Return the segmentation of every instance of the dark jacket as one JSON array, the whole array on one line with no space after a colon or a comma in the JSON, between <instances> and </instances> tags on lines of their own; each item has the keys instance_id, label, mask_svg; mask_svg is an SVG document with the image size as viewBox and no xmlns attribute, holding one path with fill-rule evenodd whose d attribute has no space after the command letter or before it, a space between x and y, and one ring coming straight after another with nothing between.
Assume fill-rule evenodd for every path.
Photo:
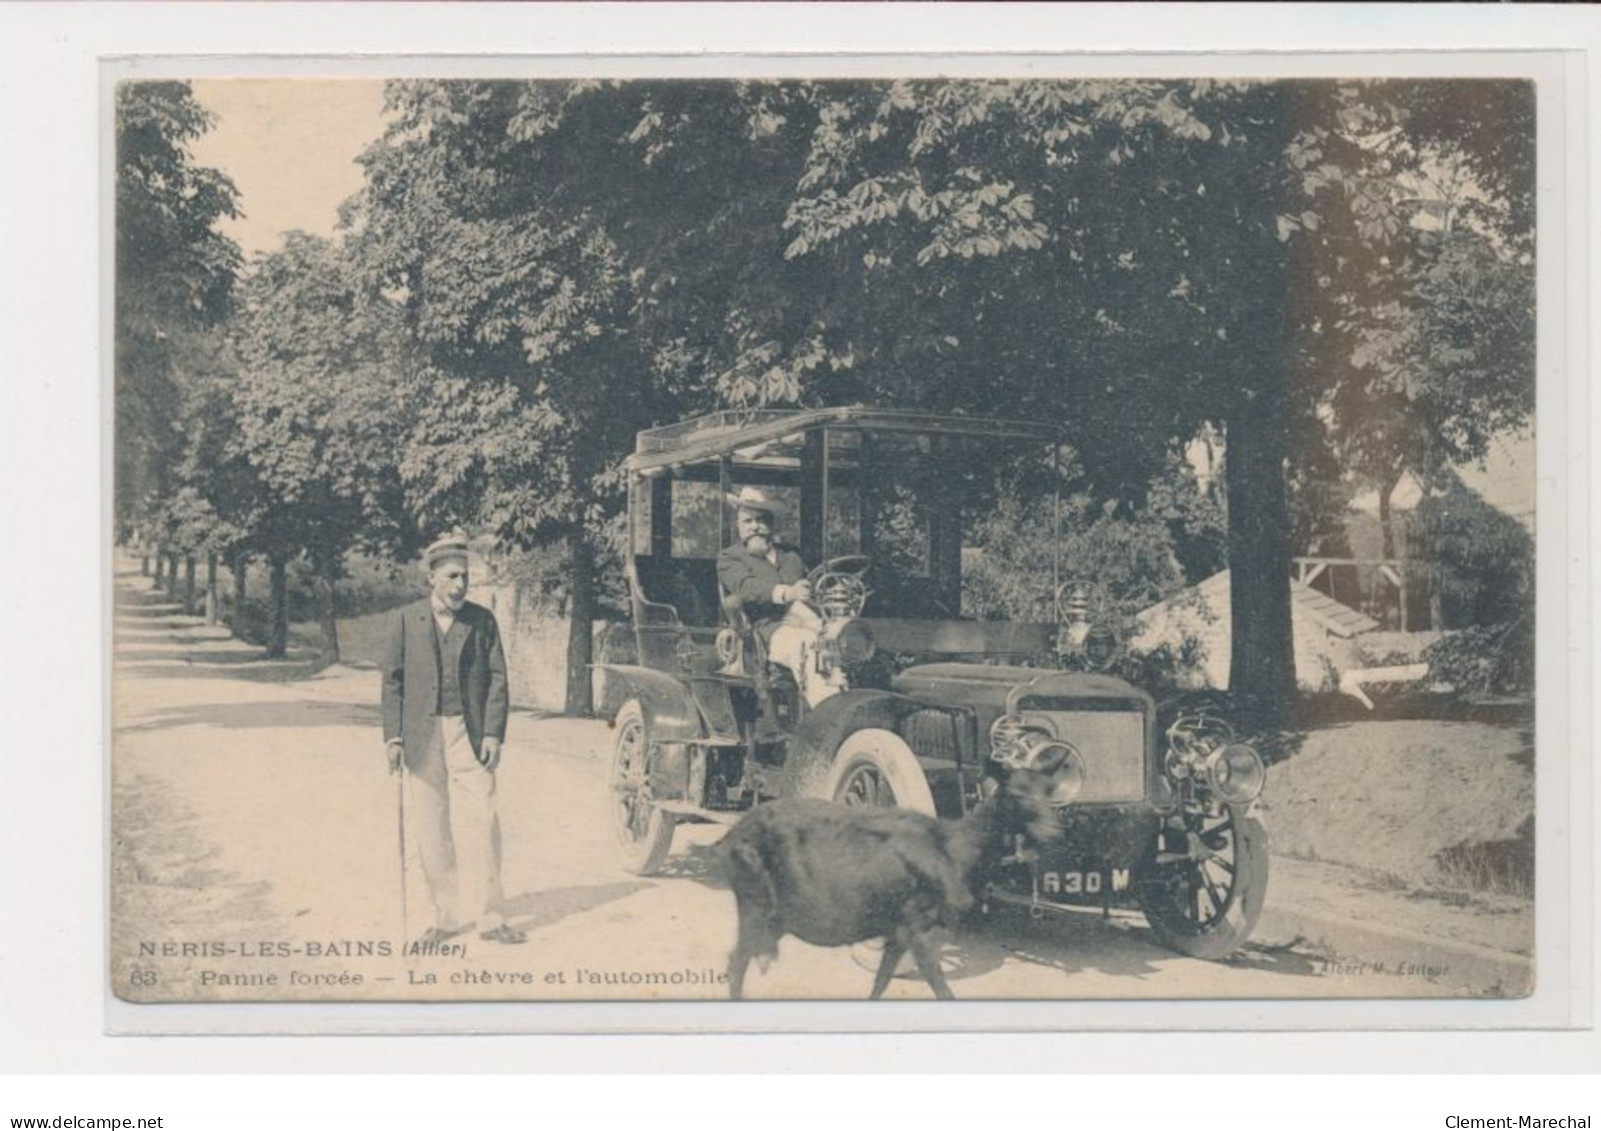
<instances>
[{"instance_id":1,"label":"dark jacket","mask_svg":"<svg viewBox=\"0 0 1601 1131\"><path fill-rule=\"evenodd\" d=\"M380 664L382 680L382 716L385 741L400 738L404 746L407 765L413 772L421 772L440 695L439 663L455 663L458 667L465 726L475 753L479 753L484 735L504 740L509 710L509 691L504 654L495 617L488 609L467 601L455 615L464 633L453 633L435 654L437 631L429 599L424 599L399 609L391 623Z\"/></svg>"},{"instance_id":2,"label":"dark jacket","mask_svg":"<svg viewBox=\"0 0 1601 1131\"><path fill-rule=\"evenodd\" d=\"M730 546L721 551L717 560L718 581L724 590L738 597L746 614L762 637L769 638L784 614L786 606L772 602L773 589L780 584L793 584L805 578L807 572L803 560L794 550L779 546L776 566L764 556L755 555L742 546Z\"/></svg>"}]
</instances>

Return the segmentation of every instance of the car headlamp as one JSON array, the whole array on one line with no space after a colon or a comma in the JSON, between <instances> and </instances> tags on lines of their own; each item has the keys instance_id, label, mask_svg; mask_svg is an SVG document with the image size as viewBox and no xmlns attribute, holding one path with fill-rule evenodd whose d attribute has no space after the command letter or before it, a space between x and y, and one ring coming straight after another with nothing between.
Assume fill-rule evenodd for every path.
<instances>
[{"instance_id":1,"label":"car headlamp","mask_svg":"<svg viewBox=\"0 0 1601 1131\"><path fill-rule=\"evenodd\" d=\"M1072 803L1083 790L1086 773L1081 756L1071 744L1056 738L1043 728L1030 725L1016 715L1005 715L996 720L990 731L992 759L1011 770L1041 775L1049 780L1045 787L1050 805L1060 807Z\"/></svg>"},{"instance_id":2,"label":"car headlamp","mask_svg":"<svg viewBox=\"0 0 1601 1131\"><path fill-rule=\"evenodd\" d=\"M1236 740L1233 729L1220 719L1203 711L1181 716L1168 730L1169 749L1164 760L1165 773L1174 783L1192 779L1201 788L1227 803L1242 804L1252 801L1260 794L1265 783L1266 764L1254 748Z\"/></svg>"},{"instance_id":3,"label":"car headlamp","mask_svg":"<svg viewBox=\"0 0 1601 1131\"><path fill-rule=\"evenodd\" d=\"M1204 776L1211 790L1226 802L1241 804L1254 800L1260 793L1265 783L1265 765L1259 754L1251 747L1242 743L1232 743L1215 750L1208 756L1204 764Z\"/></svg>"}]
</instances>

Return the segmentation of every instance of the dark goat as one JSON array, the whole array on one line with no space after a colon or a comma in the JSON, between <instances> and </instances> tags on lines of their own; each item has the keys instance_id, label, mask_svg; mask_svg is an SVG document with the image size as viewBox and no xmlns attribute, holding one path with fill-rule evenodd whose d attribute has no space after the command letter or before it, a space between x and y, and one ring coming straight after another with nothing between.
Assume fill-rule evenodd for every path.
<instances>
[{"instance_id":1,"label":"dark goat","mask_svg":"<svg viewBox=\"0 0 1601 1131\"><path fill-rule=\"evenodd\" d=\"M1018 771L962 820L941 820L908 810L843 806L819 800L780 800L758 806L725 837L721 844L738 909L738 938L728 965L730 997L740 1000L750 959L760 957L763 970L776 955L779 940L788 933L814 945L839 946L882 937L886 943L870 996L880 998L904 953L910 950L938 998L954 997L940 969L932 935L937 928L954 926L959 915L975 904L974 889L988 882L985 873L1004 857L1015 833L1025 831L1040 841L1056 832L1056 817L1045 796L1048 783L1038 774Z\"/></svg>"}]
</instances>

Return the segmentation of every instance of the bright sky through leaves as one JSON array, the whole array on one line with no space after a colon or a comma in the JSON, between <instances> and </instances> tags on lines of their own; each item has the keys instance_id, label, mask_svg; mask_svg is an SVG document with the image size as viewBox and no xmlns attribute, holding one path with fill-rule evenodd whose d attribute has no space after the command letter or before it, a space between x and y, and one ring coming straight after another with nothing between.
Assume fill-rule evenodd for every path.
<instances>
[{"instance_id":1,"label":"bright sky through leaves","mask_svg":"<svg viewBox=\"0 0 1601 1131\"><path fill-rule=\"evenodd\" d=\"M297 229L324 236L333 234L339 204L362 187L363 173L355 158L381 131L382 81L363 79L209 79L192 81L196 99L219 119L214 129L193 146L196 163L217 167L230 174L241 194L242 219L223 222L222 231L237 241L247 256L282 246L282 232Z\"/></svg>"}]
</instances>

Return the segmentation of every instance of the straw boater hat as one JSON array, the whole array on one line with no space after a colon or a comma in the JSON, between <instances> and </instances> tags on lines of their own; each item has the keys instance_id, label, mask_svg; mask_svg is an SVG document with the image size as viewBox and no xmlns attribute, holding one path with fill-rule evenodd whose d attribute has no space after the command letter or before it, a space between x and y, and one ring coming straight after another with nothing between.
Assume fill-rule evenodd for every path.
<instances>
[{"instance_id":1,"label":"straw boater hat","mask_svg":"<svg viewBox=\"0 0 1601 1131\"><path fill-rule=\"evenodd\" d=\"M438 539L424 550L423 560L425 568L432 570L439 562L452 557L466 559L469 553L468 538L464 532L456 530Z\"/></svg>"},{"instance_id":2,"label":"straw boater hat","mask_svg":"<svg viewBox=\"0 0 1601 1131\"><path fill-rule=\"evenodd\" d=\"M762 487L746 485L740 488L739 492L724 494L728 502L734 508L765 512L776 517L787 512L781 501Z\"/></svg>"}]
</instances>

